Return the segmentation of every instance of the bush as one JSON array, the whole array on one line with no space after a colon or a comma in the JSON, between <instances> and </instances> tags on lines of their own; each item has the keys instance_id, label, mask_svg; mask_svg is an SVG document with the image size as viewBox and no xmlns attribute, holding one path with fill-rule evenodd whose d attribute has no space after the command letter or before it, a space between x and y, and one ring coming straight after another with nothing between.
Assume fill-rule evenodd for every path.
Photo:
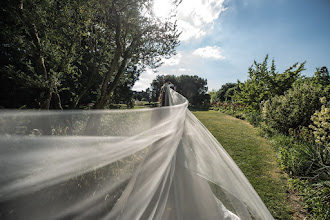
<instances>
[{"instance_id":1,"label":"bush","mask_svg":"<svg viewBox=\"0 0 330 220\"><path fill-rule=\"evenodd\" d=\"M311 122L310 118L316 110L320 108L321 104L319 99L323 96L322 85L314 84L310 82L304 82L304 83L295 85L292 89L288 90L283 96L276 96L265 102L262 109L262 119L269 125L275 129L283 133L287 134L290 128L296 129L300 126L308 126Z\"/></svg>"},{"instance_id":2,"label":"bush","mask_svg":"<svg viewBox=\"0 0 330 220\"><path fill-rule=\"evenodd\" d=\"M262 120L259 124L258 131L259 135L264 137L266 138L270 138L277 134L278 132L273 128L267 124L263 121Z\"/></svg>"},{"instance_id":3,"label":"bush","mask_svg":"<svg viewBox=\"0 0 330 220\"><path fill-rule=\"evenodd\" d=\"M144 106L145 102L141 101L135 101L135 105L138 106Z\"/></svg>"},{"instance_id":4,"label":"bush","mask_svg":"<svg viewBox=\"0 0 330 220\"><path fill-rule=\"evenodd\" d=\"M282 134L277 134L273 136L271 140L278 154L278 159L282 169L286 171L292 178L290 183L293 188L302 196L305 207L312 216L313 219L330 219L330 150L328 145L329 143L329 110L326 106L326 100L324 97L322 100L323 105L320 111L316 111L312 118L314 125L310 126L313 130L301 126L295 129L288 129L289 136ZM271 130L266 123L262 122L261 127L263 126L263 132L268 131L272 134L276 133L276 130Z\"/></svg>"},{"instance_id":5,"label":"bush","mask_svg":"<svg viewBox=\"0 0 330 220\"><path fill-rule=\"evenodd\" d=\"M310 178L314 179L329 180L330 178L330 151L324 147L315 143L298 140L293 137L286 136L282 134L278 134L273 137L272 141L278 153L278 157L281 168L292 176Z\"/></svg>"},{"instance_id":6,"label":"bush","mask_svg":"<svg viewBox=\"0 0 330 220\"><path fill-rule=\"evenodd\" d=\"M255 111L253 111L245 113L245 117L247 121L255 127L258 127L260 124L261 120L261 116L259 112Z\"/></svg>"},{"instance_id":7,"label":"bush","mask_svg":"<svg viewBox=\"0 0 330 220\"><path fill-rule=\"evenodd\" d=\"M315 183L306 180L296 179L290 179L289 184L292 188L296 190L303 198L303 202L305 207L308 211L312 215L313 219L317 219L321 220L330 218L330 181L322 181Z\"/></svg>"},{"instance_id":8,"label":"bush","mask_svg":"<svg viewBox=\"0 0 330 220\"><path fill-rule=\"evenodd\" d=\"M237 113L235 113L234 116L235 117L242 120L245 120L245 115L243 113L239 112Z\"/></svg>"},{"instance_id":9,"label":"bush","mask_svg":"<svg viewBox=\"0 0 330 220\"><path fill-rule=\"evenodd\" d=\"M322 104L323 104L320 111L317 110L311 118L312 122L313 120L313 125L308 126L313 129L314 139L315 137L315 142L321 145L326 147L329 151L330 149L330 108L326 108L326 99L324 96L321 100Z\"/></svg>"},{"instance_id":10,"label":"bush","mask_svg":"<svg viewBox=\"0 0 330 220\"><path fill-rule=\"evenodd\" d=\"M277 149L279 162L282 169L284 170L292 176L298 176L305 173L304 172L304 171L306 167L305 163L309 160L308 159L304 153L303 154L305 146L293 143L293 138L288 136L283 135L279 134L281 135L276 135L273 139L274 144Z\"/></svg>"},{"instance_id":11,"label":"bush","mask_svg":"<svg viewBox=\"0 0 330 220\"><path fill-rule=\"evenodd\" d=\"M149 102L151 103L145 103L144 106L148 107L153 108L158 106L158 103L154 102Z\"/></svg>"}]
</instances>

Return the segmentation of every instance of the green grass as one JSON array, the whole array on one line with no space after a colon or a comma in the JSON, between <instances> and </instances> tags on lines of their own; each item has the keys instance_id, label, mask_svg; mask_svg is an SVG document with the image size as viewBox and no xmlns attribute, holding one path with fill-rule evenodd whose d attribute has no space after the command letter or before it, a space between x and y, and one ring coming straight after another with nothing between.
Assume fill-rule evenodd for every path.
<instances>
[{"instance_id":1,"label":"green grass","mask_svg":"<svg viewBox=\"0 0 330 220\"><path fill-rule=\"evenodd\" d=\"M287 184L286 179L282 173L276 161L276 154L270 143L265 139L259 136L256 129L251 125L245 121L238 119L217 111L195 111L194 114L208 129L222 145L241 169L255 189L275 219L293 219L293 209L288 201Z\"/></svg>"}]
</instances>

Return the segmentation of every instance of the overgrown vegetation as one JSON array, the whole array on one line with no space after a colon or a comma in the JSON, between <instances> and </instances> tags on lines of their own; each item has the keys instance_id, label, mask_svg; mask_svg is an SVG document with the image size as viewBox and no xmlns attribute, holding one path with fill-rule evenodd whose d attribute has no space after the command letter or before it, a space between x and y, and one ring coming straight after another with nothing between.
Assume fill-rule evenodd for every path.
<instances>
[{"instance_id":1,"label":"overgrown vegetation","mask_svg":"<svg viewBox=\"0 0 330 220\"><path fill-rule=\"evenodd\" d=\"M293 208L290 205L288 201L288 196L286 192L287 188L283 174L278 166L276 162L276 153L271 147L269 142L265 139L259 136L257 129L245 122L229 116L218 111L195 111L194 114L207 128L223 146L246 176L257 192L275 219L292 219Z\"/></svg>"},{"instance_id":2,"label":"overgrown vegetation","mask_svg":"<svg viewBox=\"0 0 330 220\"><path fill-rule=\"evenodd\" d=\"M301 76L301 73L304 69L304 63L299 64L297 63L282 73L277 73L274 60L268 69L268 55L262 63L255 62L249 69L249 75L248 80L242 83L238 82L234 93L229 100L228 96L223 103L219 99L212 102L212 108L234 116L238 118L245 119L259 129L259 133L265 137L269 138L275 147L278 157L278 161L282 169L288 173L291 179L290 186L297 191L297 193L303 197L304 205L313 219L326 219L330 218L330 196L329 192L330 174L330 149L329 145L330 137L330 78L329 73L326 67L317 68L314 76L310 77ZM221 94L229 86L225 85L221 90Z\"/></svg>"},{"instance_id":3,"label":"overgrown vegetation","mask_svg":"<svg viewBox=\"0 0 330 220\"><path fill-rule=\"evenodd\" d=\"M152 12L153 0L121 0L105 1L91 0L81 1L77 0L65 1L41 0L37 2L32 0L20 1L3 0L0 4L0 26L1 30L0 35L1 42L0 46L1 66L0 94L6 94L1 97L0 107L9 108L18 108L24 105L28 108L57 109L69 109L84 108L89 105L96 109L102 109L117 100L130 102L133 94L129 92L142 71L148 66L152 68L159 66L163 57L168 58L175 53L175 48L178 44L179 33L173 19L160 20ZM172 0L174 6L181 1Z\"/></svg>"},{"instance_id":4,"label":"overgrown vegetation","mask_svg":"<svg viewBox=\"0 0 330 220\"><path fill-rule=\"evenodd\" d=\"M207 80L200 77L196 75L192 76L188 75L175 76L175 75L159 75L152 81L150 90L151 94L151 101L157 101L160 93L161 88L165 82L171 82L174 86L176 91L188 99L189 103L191 107L208 109L210 102L210 95L206 93L208 89L207 84Z\"/></svg>"}]
</instances>

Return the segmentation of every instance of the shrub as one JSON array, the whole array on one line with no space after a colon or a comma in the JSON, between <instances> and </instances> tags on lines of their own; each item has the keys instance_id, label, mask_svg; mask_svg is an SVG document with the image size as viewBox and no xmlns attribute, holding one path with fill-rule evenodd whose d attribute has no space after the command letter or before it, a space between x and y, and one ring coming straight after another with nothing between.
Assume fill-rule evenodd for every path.
<instances>
[{"instance_id":1,"label":"shrub","mask_svg":"<svg viewBox=\"0 0 330 220\"><path fill-rule=\"evenodd\" d=\"M330 218L330 181L322 181L315 183L307 180L295 179L289 179L289 185L299 193L303 198L303 202L306 209L312 214L313 219L317 219L321 220Z\"/></svg>"},{"instance_id":2,"label":"shrub","mask_svg":"<svg viewBox=\"0 0 330 220\"><path fill-rule=\"evenodd\" d=\"M316 110L320 108L321 104L319 99L322 95L322 89L321 85L310 83L312 82L306 82L304 83L295 85L292 89L288 90L283 96L276 96L265 102L262 109L262 118L267 124L283 133L288 133L290 128L296 129L300 126L308 126L311 122L310 118Z\"/></svg>"},{"instance_id":3,"label":"shrub","mask_svg":"<svg viewBox=\"0 0 330 220\"><path fill-rule=\"evenodd\" d=\"M264 137L266 138L270 138L277 134L278 132L273 128L267 124L263 121L262 120L259 124L258 131L259 135Z\"/></svg>"},{"instance_id":4,"label":"shrub","mask_svg":"<svg viewBox=\"0 0 330 220\"><path fill-rule=\"evenodd\" d=\"M293 136L287 136L282 134L278 134L272 137L272 141L278 153L278 157L281 168L292 176L310 178L314 179L318 179L329 180L330 176L330 151L324 147L310 140L306 141ZM308 137L308 133L304 135Z\"/></svg>"},{"instance_id":5,"label":"shrub","mask_svg":"<svg viewBox=\"0 0 330 220\"><path fill-rule=\"evenodd\" d=\"M295 176L304 175L306 169L308 169L308 158L307 158L305 153L304 152L305 146L303 145L294 143L292 138L287 136L281 135L279 135L275 140L274 145L275 143L277 150L278 148L278 157L281 168L291 175L291 176Z\"/></svg>"},{"instance_id":6,"label":"shrub","mask_svg":"<svg viewBox=\"0 0 330 220\"><path fill-rule=\"evenodd\" d=\"M239 112L237 113L235 113L234 116L235 117L242 120L245 120L245 115L243 113Z\"/></svg>"},{"instance_id":7,"label":"shrub","mask_svg":"<svg viewBox=\"0 0 330 220\"><path fill-rule=\"evenodd\" d=\"M261 120L261 116L259 112L255 111L253 111L245 113L245 117L247 121L255 127L258 127L260 124Z\"/></svg>"},{"instance_id":8,"label":"shrub","mask_svg":"<svg viewBox=\"0 0 330 220\"><path fill-rule=\"evenodd\" d=\"M138 106L144 106L144 102L142 101L135 101L135 105Z\"/></svg>"},{"instance_id":9,"label":"shrub","mask_svg":"<svg viewBox=\"0 0 330 220\"><path fill-rule=\"evenodd\" d=\"M308 127L312 128L314 130L313 132L315 140L315 142L321 145L326 147L329 151L330 149L330 108L326 108L326 99L324 96L321 100L322 104L323 104L320 111L317 110L311 118L312 122L314 123Z\"/></svg>"}]
</instances>

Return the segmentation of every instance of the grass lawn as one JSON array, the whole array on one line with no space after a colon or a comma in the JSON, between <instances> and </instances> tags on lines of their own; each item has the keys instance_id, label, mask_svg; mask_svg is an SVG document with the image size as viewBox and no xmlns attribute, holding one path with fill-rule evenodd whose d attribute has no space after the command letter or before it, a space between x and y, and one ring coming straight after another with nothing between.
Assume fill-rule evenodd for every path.
<instances>
[{"instance_id":1,"label":"grass lawn","mask_svg":"<svg viewBox=\"0 0 330 220\"><path fill-rule=\"evenodd\" d=\"M228 152L246 176L272 214L275 219L293 219L292 215L294 211L292 207L289 203L285 178L276 162L276 155L269 142L257 134L257 130L251 125L245 121L234 118L221 112L209 110L211 111L197 111L193 112L198 119L202 122Z\"/></svg>"}]
</instances>

